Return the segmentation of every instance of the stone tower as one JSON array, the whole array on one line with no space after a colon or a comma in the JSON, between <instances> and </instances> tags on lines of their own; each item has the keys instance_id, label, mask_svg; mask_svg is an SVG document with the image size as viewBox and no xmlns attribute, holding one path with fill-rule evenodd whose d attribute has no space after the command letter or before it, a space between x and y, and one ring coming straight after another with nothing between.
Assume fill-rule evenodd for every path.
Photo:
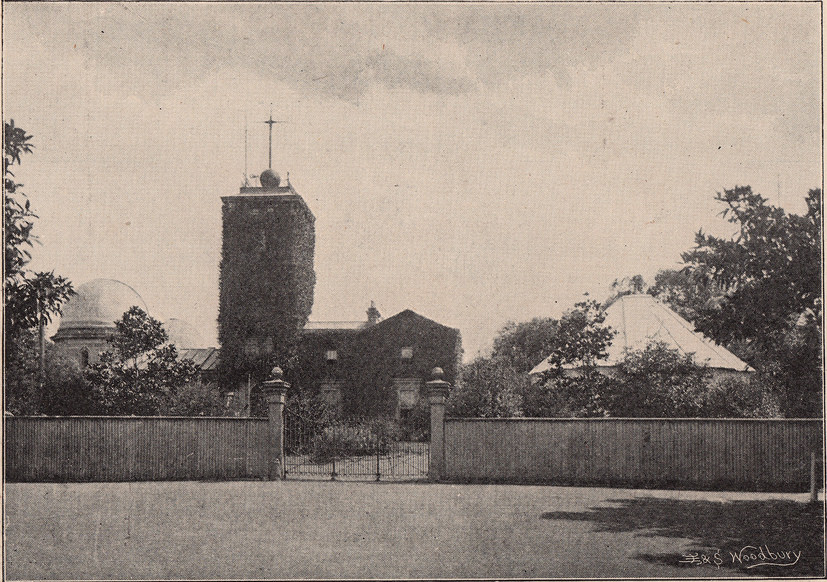
<instances>
[{"instance_id":1,"label":"stone tower","mask_svg":"<svg viewBox=\"0 0 827 582\"><path fill-rule=\"evenodd\" d=\"M315 217L303 199L289 183L282 185L278 174L268 169L260 174L260 187L242 186L238 194L222 197L222 255L220 267L219 311L218 322L221 351L219 374L223 388L233 390L241 384L260 381L274 364L285 365L311 312L315 282L314 262Z\"/></svg>"}]
</instances>

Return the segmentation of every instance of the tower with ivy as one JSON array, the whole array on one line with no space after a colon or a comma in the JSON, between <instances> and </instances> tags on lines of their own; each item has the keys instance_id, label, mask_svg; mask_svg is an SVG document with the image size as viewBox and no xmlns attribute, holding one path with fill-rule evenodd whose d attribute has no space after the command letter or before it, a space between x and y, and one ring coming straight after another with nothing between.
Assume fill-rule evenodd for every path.
<instances>
[{"instance_id":1,"label":"tower with ivy","mask_svg":"<svg viewBox=\"0 0 827 582\"><path fill-rule=\"evenodd\" d=\"M269 167L259 175L260 186L251 186L246 178L237 194L222 197L222 253L220 266L218 327L221 350L219 373L222 386L228 391L258 383L274 365L288 365L301 332L311 312L315 282L314 262L315 230L315 217L303 199L290 184L289 179L283 184L278 174L272 170L272 153ZM272 152L272 120L271 116L271 148Z\"/></svg>"}]
</instances>

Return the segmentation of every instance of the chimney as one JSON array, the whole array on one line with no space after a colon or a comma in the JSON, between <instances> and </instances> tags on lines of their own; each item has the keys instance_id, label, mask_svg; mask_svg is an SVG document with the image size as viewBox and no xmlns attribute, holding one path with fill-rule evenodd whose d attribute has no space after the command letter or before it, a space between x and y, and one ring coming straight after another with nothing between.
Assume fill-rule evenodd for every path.
<instances>
[{"instance_id":1,"label":"chimney","mask_svg":"<svg viewBox=\"0 0 827 582\"><path fill-rule=\"evenodd\" d=\"M381 315L375 305L374 301L372 300L369 308L366 313L367 313L367 322L369 326L378 323L381 319Z\"/></svg>"}]
</instances>

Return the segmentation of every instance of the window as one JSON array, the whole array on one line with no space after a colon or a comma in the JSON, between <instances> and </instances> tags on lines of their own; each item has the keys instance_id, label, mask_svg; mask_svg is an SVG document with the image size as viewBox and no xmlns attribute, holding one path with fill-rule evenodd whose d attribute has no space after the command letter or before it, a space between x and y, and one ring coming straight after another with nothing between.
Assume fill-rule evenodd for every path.
<instances>
[{"instance_id":1,"label":"window","mask_svg":"<svg viewBox=\"0 0 827 582\"><path fill-rule=\"evenodd\" d=\"M334 362L338 360L338 355L337 350L327 350L325 356L326 361L330 362Z\"/></svg>"},{"instance_id":2,"label":"window","mask_svg":"<svg viewBox=\"0 0 827 582\"><path fill-rule=\"evenodd\" d=\"M80 354L81 362L81 367L85 368L89 366L89 350L85 347L81 350Z\"/></svg>"},{"instance_id":3,"label":"window","mask_svg":"<svg viewBox=\"0 0 827 582\"><path fill-rule=\"evenodd\" d=\"M413 358L413 348L411 347L403 347L401 350L400 357L405 360L409 360Z\"/></svg>"},{"instance_id":4,"label":"window","mask_svg":"<svg viewBox=\"0 0 827 582\"><path fill-rule=\"evenodd\" d=\"M259 347L258 343L257 338L248 338L244 341L243 350L244 354L249 357L255 357L259 355Z\"/></svg>"}]
</instances>

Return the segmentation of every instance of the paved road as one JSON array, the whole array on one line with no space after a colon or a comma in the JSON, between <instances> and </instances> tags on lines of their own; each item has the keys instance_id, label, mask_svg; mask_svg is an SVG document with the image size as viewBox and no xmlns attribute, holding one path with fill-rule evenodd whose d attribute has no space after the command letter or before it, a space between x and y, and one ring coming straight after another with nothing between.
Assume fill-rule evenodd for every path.
<instances>
[{"instance_id":1,"label":"paved road","mask_svg":"<svg viewBox=\"0 0 827 582\"><path fill-rule=\"evenodd\" d=\"M8 579L207 578L257 578L610 577L696 577L810 575L822 572L823 507L807 506L806 495L690 492L537 486L289 481L285 482L166 482L86 484L6 484L6 575ZM746 563L732 564L731 553L747 545L765 547L777 557L782 550L803 552L796 564L746 568ZM692 551L710 557L710 564L681 564ZM722 568L713 566L714 550L719 550Z\"/></svg>"}]
</instances>

